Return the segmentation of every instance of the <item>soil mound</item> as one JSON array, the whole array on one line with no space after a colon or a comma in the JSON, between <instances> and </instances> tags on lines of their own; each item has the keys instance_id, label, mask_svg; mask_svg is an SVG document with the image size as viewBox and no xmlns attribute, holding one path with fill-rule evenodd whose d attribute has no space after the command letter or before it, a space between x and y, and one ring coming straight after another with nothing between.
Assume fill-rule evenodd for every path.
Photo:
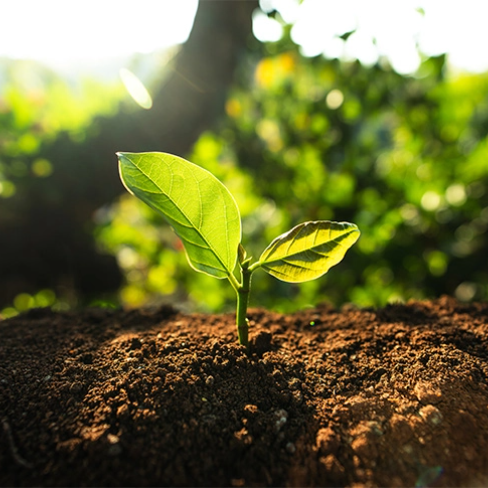
<instances>
[{"instance_id":1,"label":"soil mound","mask_svg":"<svg viewBox=\"0 0 488 488\"><path fill-rule=\"evenodd\" d=\"M436 300L393 305L378 310L347 307L338 310L325 306L285 315L257 309L249 311L251 347L249 352L237 344L233 315L185 315L167 306L153 310L116 311L91 309L80 312L57 313L39 308L0 323L0 486L461 486L488 485L488 304L463 304L447 297Z\"/></svg>"}]
</instances>

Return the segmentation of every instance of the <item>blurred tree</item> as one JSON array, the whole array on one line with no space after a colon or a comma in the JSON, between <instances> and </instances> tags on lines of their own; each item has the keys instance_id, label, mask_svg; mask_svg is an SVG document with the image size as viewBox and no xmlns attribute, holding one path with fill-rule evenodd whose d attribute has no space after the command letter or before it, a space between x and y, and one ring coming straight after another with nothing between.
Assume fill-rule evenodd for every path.
<instances>
[{"instance_id":1,"label":"blurred tree","mask_svg":"<svg viewBox=\"0 0 488 488\"><path fill-rule=\"evenodd\" d=\"M119 150L132 151L165 150L179 154L187 153L203 130L211 128L223 113L228 90L241 59L248 47L252 30L252 12L258 6L257 1L238 1L229 2L200 2L191 35L170 66L165 68L165 76L156 90L152 109L148 111L131 109L122 105L116 113L96 118L85 134L59 133L54 140L46 140L32 151L2 152L2 164L9 174L9 184L17 188L16 193L2 200L0 210L0 305L10 302L19 292L29 292L48 287L65 293L70 291L98 296L105 291L117 289L121 281L121 275L113 256L99 254L91 233L93 213L102 206L109 203L123 190L117 174L115 152ZM43 179L36 172L46 172Z\"/></svg>"}]
</instances>

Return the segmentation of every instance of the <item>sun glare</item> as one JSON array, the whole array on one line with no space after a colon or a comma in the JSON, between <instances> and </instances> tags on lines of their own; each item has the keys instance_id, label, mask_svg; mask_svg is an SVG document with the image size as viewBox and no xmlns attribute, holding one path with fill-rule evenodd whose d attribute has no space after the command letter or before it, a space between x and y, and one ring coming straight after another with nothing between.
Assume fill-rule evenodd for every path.
<instances>
[{"instance_id":1,"label":"sun glare","mask_svg":"<svg viewBox=\"0 0 488 488\"><path fill-rule=\"evenodd\" d=\"M466 0L461 3L442 0L403 0L399 3L388 0L343 0L339 2L331 0L304 0L301 4L296 0L261 0L261 7L267 11L278 10L286 21L294 24L291 33L292 39L299 45L303 55L312 57L322 54L329 58L356 59L366 65L374 64L381 56L387 58L395 70L402 74L411 74L417 70L421 61L419 52L430 56L447 53L450 64L453 68L475 72L488 71L488 30L485 25L488 17L488 2L480 0ZM263 22L260 20L260 30L255 29L255 35L260 39Z\"/></svg>"},{"instance_id":2,"label":"sun glare","mask_svg":"<svg viewBox=\"0 0 488 488\"><path fill-rule=\"evenodd\" d=\"M381 57L387 58L395 70L404 75L416 72L421 60L418 51L429 56L447 53L450 64L457 69L479 72L488 71L488 30L485 25L488 14L488 2L481 0L465 0L461 3L442 0L403 0L399 3L388 0L343 0L339 2L331 0L261 0L260 4L265 13L277 9L285 22L294 24L291 32L292 38L299 46L303 55L312 56L323 54L328 57L346 59L357 59L366 65L374 64ZM147 53L183 43L190 33L199 0L83 0L43 0L5 0L0 3L0 56L18 59L33 59L56 66L83 61L99 62L107 58L126 57L133 53ZM254 17L254 35L262 41L276 41L281 37L283 30L279 22L256 10Z\"/></svg>"},{"instance_id":3,"label":"sun glare","mask_svg":"<svg viewBox=\"0 0 488 488\"><path fill-rule=\"evenodd\" d=\"M186 40L191 29L198 2L194 0L138 0L137 2L124 0L73 0L69 1L61 0L8 0L0 2L0 56L21 59L35 59L45 62L58 62L68 59L100 59L127 55L136 52L145 53L182 43Z\"/></svg>"},{"instance_id":4,"label":"sun glare","mask_svg":"<svg viewBox=\"0 0 488 488\"><path fill-rule=\"evenodd\" d=\"M136 75L126 68L122 68L119 73L122 81L127 90L136 103L140 106L145 109L150 109L153 104L152 98L146 88L142 82Z\"/></svg>"}]
</instances>

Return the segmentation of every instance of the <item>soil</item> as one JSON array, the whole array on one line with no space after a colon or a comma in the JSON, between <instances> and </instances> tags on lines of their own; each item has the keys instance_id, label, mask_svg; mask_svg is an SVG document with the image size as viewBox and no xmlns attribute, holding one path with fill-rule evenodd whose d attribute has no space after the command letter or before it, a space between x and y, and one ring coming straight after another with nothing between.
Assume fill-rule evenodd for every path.
<instances>
[{"instance_id":1,"label":"soil","mask_svg":"<svg viewBox=\"0 0 488 488\"><path fill-rule=\"evenodd\" d=\"M170 307L134 311L90 309L79 312L55 312L38 308L0 323L0 486L477 486L488 485L488 303L462 304L447 296L436 300L393 305L380 309L358 309L350 305L339 310L326 305L287 315L257 309L249 311L251 343L250 351L238 345L233 315L183 314Z\"/></svg>"}]
</instances>

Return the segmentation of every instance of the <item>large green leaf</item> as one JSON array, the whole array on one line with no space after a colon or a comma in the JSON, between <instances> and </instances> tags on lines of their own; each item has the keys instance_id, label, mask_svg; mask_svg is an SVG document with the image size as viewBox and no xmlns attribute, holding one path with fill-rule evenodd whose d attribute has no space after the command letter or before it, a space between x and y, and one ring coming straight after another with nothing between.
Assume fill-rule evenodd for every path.
<instances>
[{"instance_id":1,"label":"large green leaf","mask_svg":"<svg viewBox=\"0 0 488 488\"><path fill-rule=\"evenodd\" d=\"M339 263L343 258L346 252L359 238L360 232L356 225L345 222L315 221L299 224L288 232L274 239L262 254L259 260L259 265L270 274L283 281L295 283L312 280L324 274L333 266Z\"/></svg>"},{"instance_id":2,"label":"large green leaf","mask_svg":"<svg viewBox=\"0 0 488 488\"><path fill-rule=\"evenodd\" d=\"M191 266L198 271L223 279L233 272L237 259L238 248L241 238L241 223L239 211L234 199L226 187L208 171L179 157L164 153L118 153L120 177L128 190L164 216L183 242Z\"/></svg>"}]
</instances>

